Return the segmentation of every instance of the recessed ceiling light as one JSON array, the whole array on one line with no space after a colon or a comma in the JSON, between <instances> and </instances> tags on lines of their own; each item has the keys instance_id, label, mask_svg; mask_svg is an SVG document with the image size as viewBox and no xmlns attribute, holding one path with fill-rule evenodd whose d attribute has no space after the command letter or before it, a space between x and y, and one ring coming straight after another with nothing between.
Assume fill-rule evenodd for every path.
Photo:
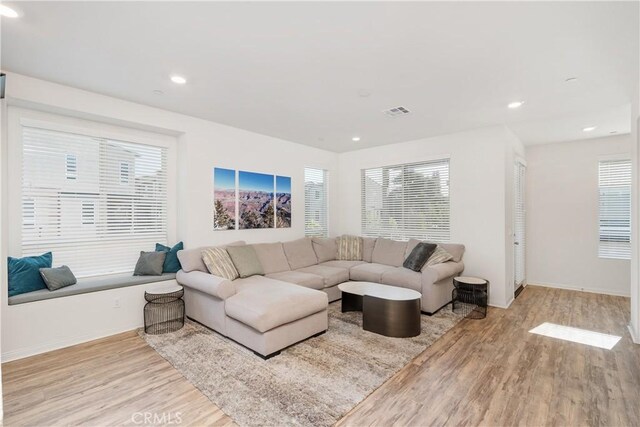
<instances>
[{"instance_id":1,"label":"recessed ceiling light","mask_svg":"<svg viewBox=\"0 0 640 427\"><path fill-rule=\"evenodd\" d=\"M186 83L186 79L184 77L176 75L172 76L171 77L171 81L177 84L184 84Z\"/></svg>"},{"instance_id":2,"label":"recessed ceiling light","mask_svg":"<svg viewBox=\"0 0 640 427\"><path fill-rule=\"evenodd\" d=\"M596 126L591 126L583 128L583 131L586 132L590 132L596 129Z\"/></svg>"},{"instance_id":3,"label":"recessed ceiling light","mask_svg":"<svg viewBox=\"0 0 640 427\"><path fill-rule=\"evenodd\" d=\"M577 77L570 77L565 79L565 82L576 82L578 80Z\"/></svg>"},{"instance_id":4,"label":"recessed ceiling light","mask_svg":"<svg viewBox=\"0 0 640 427\"><path fill-rule=\"evenodd\" d=\"M356 142L360 141L361 138L357 136L356 136L352 138L352 141Z\"/></svg>"},{"instance_id":5,"label":"recessed ceiling light","mask_svg":"<svg viewBox=\"0 0 640 427\"><path fill-rule=\"evenodd\" d=\"M0 16L4 16L10 18L16 18L20 15L14 10L4 5L0 5Z\"/></svg>"},{"instance_id":6,"label":"recessed ceiling light","mask_svg":"<svg viewBox=\"0 0 640 427\"><path fill-rule=\"evenodd\" d=\"M507 107L510 109L515 109L521 107L524 103L524 101L516 101L508 104Z\"/></svg>"}]
</instances>

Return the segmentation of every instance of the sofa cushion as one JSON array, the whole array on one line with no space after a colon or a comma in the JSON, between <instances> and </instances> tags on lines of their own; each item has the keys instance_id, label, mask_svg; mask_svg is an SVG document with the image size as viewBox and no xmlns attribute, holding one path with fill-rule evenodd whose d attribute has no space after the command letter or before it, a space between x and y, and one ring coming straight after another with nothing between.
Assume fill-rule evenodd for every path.
<instances>
[{"instance_id":1,"label":"sofa cushion","mask_svg":"<svg viewBox=\"0 0 640 427\"><path fill-rule=\"evenodd\" d=\"M210 274L222 278L229 280L233 280L239 277L239 274L226 249L217 247L204 249L201 254L202 259Z\"/></svg>"},{"instance_id":2,"label":"sofa cushion","mask_svg":"<svg viewBox=\"0 0 640 427\"><path fill-rule=\"evenodd\" d=\"M314 265L297 270L295 271L314 274L320 276L324 279L324 287L331 287L349 280L349 273L348 269L332 267L324 265Z\"/></svg>"},{"instance_id":3,"label":"sofa cushion","mask_svg":"<svg viewBox=\"0 0 640 427\"><path fill-rule=\"evenodd\" d=\"M283 247L291 270L302 268L317 264L317 258L312 246L312 242L310 238L303 238L288 242L283 243Z\"/></svg>"},{"instance_id":4,"label":"sofa cushion","mask_svg":"<svg viewBox=\"0 0 640 427\"><path fill-rule=\"evenodd\" d=\"M465 246L461 244L449 243L439 243L440 246L449 253L453 257L452 261L456 262L460 262L462 258L465 251Z\"/></svg>"},{"instance_id":5,"label":"sofa cushion","mask_svg":"<svg viewBox=\"0 0 640 427\"><path fill-rule=\"evenodd\" d=\"M453 259L452 255L448 253L445 249L439 245L427 261L425 267L431 266L449 261Z\"/></svg>"},{"instance_id":6,"label":"sofa cushion","mask_svg":"<svg viewBox=\"0 0 640 427\"><path fill-rule=\"evenodd\" d=\"M225 248L228 246L237 246L247 244L243 241L237 241L225 245L215 246L204 246L191 249L187 249L179 250L177 254L181 267L184 272L197 271L208 273L207 267L202 260L201 252L206 249L212 247L220 247Z\"/></svg>"},{"instance_id":7,"label":"sofa cushion","mask_svg":"<svg viewBox=\"0 0 640 427\"><path fill-rule=\"evenodd\" d=\"M393 270L397 267L392 266L374 263L366 263L359 265L355 266L350 269L350 279L354 281L367 281L371 282L380 283L381 277L383 273L387 271Z\"/></svg>"},{"instance_id":8,"label":"sofa cushion","mask_svg":"<svg viewBox=\"0 0 640 427\"><path fill-rule=\"evenodd\" d=\"M363 237L363 251L362 256L363 256L362 260L366 262L372 262L372 256L375 245L377 239L375 238L367 237Z\"/></svg>"},{"instance_id":9,"label":"sofa cushion","mask_svg":"<svg viewBox=\"0 0 640 427\"><path fill-rule=\"evenodd\" d=\"M405 250L408 242L396 241L384 238L378 238L375 245L372 255L372 262L375 263L398 267L402 265L405 258Z\"/></svg>"},{"instance_id":10,"label":"sofa cushion","mask_svg":"<svg viewBox=\"0 0 640 427\"><path fill-rule=\"evenodd\" d=\"M298 285L305 287L319 290L325 288L323 277L318 275L299 271L284 271L286 272L273 273L266 276L269 278L274 279Z\"/></svg>"},{"instance_id":11,"label":"sofa cushion","mask_svg":"<svg viewBox=\"0 0 640 427\"><path fill-rule=\"evenodd\" d=\"M402 266L416 272L420 272L422 268L433 253L436 249L438 245L431 243L421 242L417 244L406 258Z\"/></svg>"},{"instance_id":12,"label":"sofa cushion","mask_svg":"<svg viewBox=\"0 0 640 427\"><path fill-rule=\"evenodd\" d=\"M314 249L318 263L334 260L337 258L337 245L336 238L321 238L313 237L312 240L313 249Z\"/></svg>"},{"instance_id":13,"label":"sofa cushion","mask_svg":"<svg viewBox=\"0 0 640 427\"><path fill-rule=\"evenodd\" d=\"M358 265L365 264L365 262L363 261L351 261L337 260L333 260L335 261L330 261L322 263L320 265L338 268L341 268L349 270L353 267L357 266Z\"/></svg>"},{"instance_id":14,"label":"sofa cushion","mask_svg":"<svg viewBox=\"0 0 640 427\"><path fill-rule=\"evenodd\" d=\"M388 285L412 289L422 293L422 273L418 272L402 267L397 267L393 269L384 271L379 282Z\"/></svg>"},{"instance_id":15,"label":"sofa cushion","mask_svg":"<svg viewBox=\"0 0 640 427\"><path fill-rule=\"evenodd\" d=\"M257 256L255 249L250 245L243 246L233 246L226 249L234 265L238 271L239 276L243 278L255 275L263 275L264 273L262 266Z\"/></svg>"},{"instance_id":16,"label":"sofa cushion","mask_svg":"<svg viewBox=\"0 0 640 427\"><path fill-rule=\"evenodd\" d=\"M225 311L228 316L249 326L262 333L277 327L306 317L327 309L328 303L328 296L323 292L259 276L255 276L246 279L239 279L238 292L225 301Z\"/></svg>"},{"instance_id":17,"label":"sofa cushion","mask_svg":"<svg viewBox=\"0 0 640 427\"><path fill-rule=\"evenodd\" d=\"M283 247L282 243L278 242L276 243L270 243L256 244L252 245L254 248L262 266L265 274L270 274L285 271L289 271L290 269Z\"/></svg>"},{"instance_id":18,"label":"sofa cushion","mask_svg":"<svg viewBox=\"0 0 640 427\"><path fill-rule=\"evenodd\" d=\"M357 260L362 260L363 246L363 242L362 237L358 236L346 235L342 235L337 240L337 245L338 249L337 258L339 260L346 260L350 261Z\"/></svg>"}]
</instances>

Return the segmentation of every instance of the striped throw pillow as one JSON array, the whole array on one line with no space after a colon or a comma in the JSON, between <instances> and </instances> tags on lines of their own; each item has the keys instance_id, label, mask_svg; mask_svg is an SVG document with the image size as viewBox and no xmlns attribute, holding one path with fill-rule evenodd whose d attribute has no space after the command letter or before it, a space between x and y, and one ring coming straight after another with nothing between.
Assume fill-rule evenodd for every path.
<instances>
[{"instance_id":1,"label":"striped throw pillow","mask_svg":"<svg viewBox=\"0 0 640 427\"><path fill-rule=\"evenodd\" d=\"M239 277L239 274L230 257L226 249L218 247L211 248L207 248L201 252L202 259L208 270L213 275L225 278L229 280L233 280Z\"/></svg>"},{"instance_id":2,"label":"striped throw pillow","mask_svg":"<svg viewBox=\"0 0 640 427\"><path fill-rule=\"evenodd\" d=\"M363 252L363 240L360 236L343 235L337 239L338 253L338 260L357 261L361 261Z\"/></svg>"},{"instance_id":3,"label":"striped throw pillow","mask_svg":"<svg viewBox=\"0 0 640 427\"><path fill-rule=\"evenodd\" d=\"M443 263L452 260L453 256L443 249L439 244L433 253L426 262L425 267L431 266L437 264Z\"/></svg>"}]
</instances>

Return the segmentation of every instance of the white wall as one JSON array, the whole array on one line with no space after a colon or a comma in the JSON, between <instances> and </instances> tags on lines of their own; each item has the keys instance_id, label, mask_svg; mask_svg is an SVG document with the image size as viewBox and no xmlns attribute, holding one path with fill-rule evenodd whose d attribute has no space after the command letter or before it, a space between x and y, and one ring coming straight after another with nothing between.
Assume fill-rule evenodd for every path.
<instances>
[{"instance_id":1,"label":"white wall","mask_svg":"<svg viewBox=\"0 0 640 427\"><path fill-rule=\"evenodd\" d=\"M599 234L598 229L598 161L608 156L622 154L630 155L631 147L629 135L526 147L527 169L527 284L538 284L617 295L630 296L630 260L602 259L598 257Z\"/></svg>"},{"instance_id":2,"label":"white wall","mask_svg":"<svg viewBox=\"0 0 640 427\"><path fill-rule=\"evenodd\" d=\"M466 251L464 257L465 273L486 278L491 281L490 300L491 305L506 307L513 297L512 284L508 281L505 260L506 242L505 227L506 207L506 176L505 167L508 147L518 146L519 142L507 128L500 126L349 152L341 154L339 159L341 188L339 202L341 209L339 232L357 234L361 232L361 196L360 170L365 168L406 163L450 156L451 242L466 244Z\"/></svg>"},{"instance_id":3,"label":"white wall","mask_svg":"<svg viewBox=\"0 0 640 427\"><path fill-rule=\"evenodd\" d=\"M303 178L305 165L329 170L329 224L331 233L335 234L339 209L337 201L338 159L337 154L170 112L15 74L8 72L6 93L9 105L91 120L104 123L177 136L177 200L170 201L170 208L177 212L176 240L183 240L186 247L223 243L240 239L250 242L288 240L302 237L304 233L304 189ZM154 285L138 286L8 307L6 277L3 273L1 292L2 361L6 361L132 329L142 325L142 310L144 289ZM212 170L213 166L292 176L292 228L276 230L212 231ZM7 212L8 188L3 178L2 196L3 212ZM2 221L2 246L6 247L7 230L11 225ZM2 150L8 146L7 137L2 135ZM120 299L121 308L113 308L115 299ZM15 248L11 248L7 254L16 255Z\"/></svg>"}]
</instances>

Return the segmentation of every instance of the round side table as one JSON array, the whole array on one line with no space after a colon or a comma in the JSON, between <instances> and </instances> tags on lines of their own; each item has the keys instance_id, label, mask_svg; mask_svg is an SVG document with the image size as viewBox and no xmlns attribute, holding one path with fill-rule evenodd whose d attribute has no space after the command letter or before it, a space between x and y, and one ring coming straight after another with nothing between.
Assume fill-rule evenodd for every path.
<instances>
[{"instance_id":1,"label":"round side table","mask_svg":"<svg viewBox=\"0 0 640 427\"><path fill-rule=\"evenodd\" d=\"M155 289L151 291L146 291L144 297L147 302L144 307L144 323L145 333L152 334L160 334L177 331L184 326L185 308L184 300L182 298L184 294L184 290L182 286L172 285L167 287Z\"/></svg>"},{"instance_id":2,"label":"round side table","mask_svg":"<svg viewBox=\"0 0 640 427\"><path fill-rule=\"evenodd\" d=\"M453 279L454 288L452 292L452 310L457 313L461 313L464 317L475 319L481 319L486 317L488 301L488 293L489 281L478 277L460 276Z\"/></svg>"}]
</instances>

